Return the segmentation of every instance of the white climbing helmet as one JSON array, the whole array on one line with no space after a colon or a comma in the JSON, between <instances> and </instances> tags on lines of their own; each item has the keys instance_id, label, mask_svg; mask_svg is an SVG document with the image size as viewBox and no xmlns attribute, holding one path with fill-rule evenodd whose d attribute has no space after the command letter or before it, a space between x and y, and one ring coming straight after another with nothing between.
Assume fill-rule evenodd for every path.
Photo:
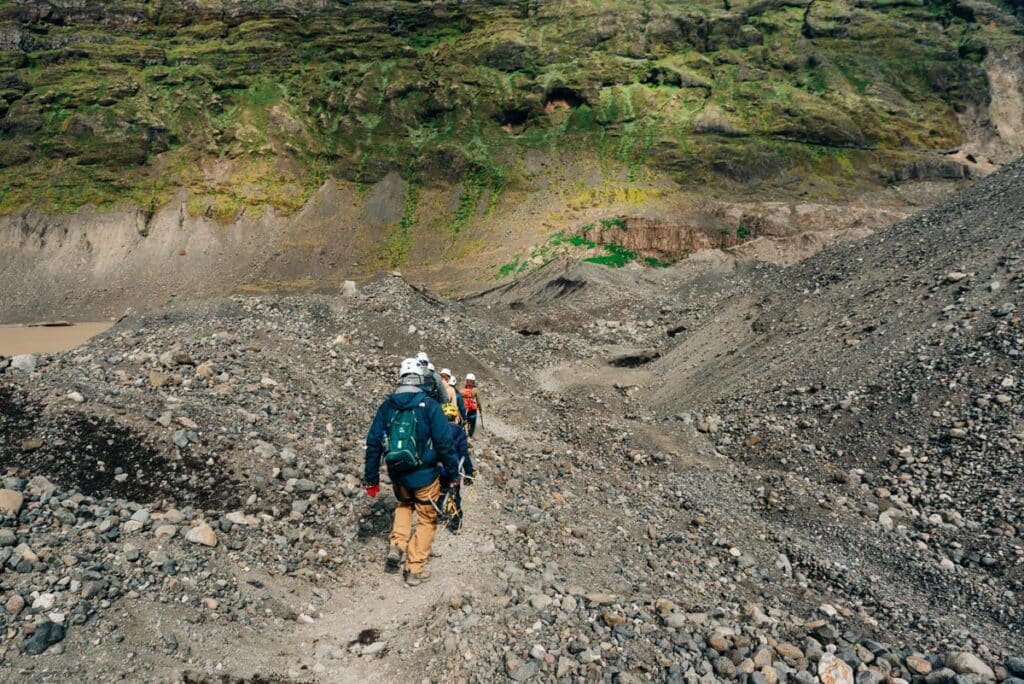
<instances>
[{"instance_id":1,"label":"white climbing helmet","mask_svg":"<svg viewBox=\"0 0 1024 684\"><path fill-rule=\"evenodd\" d=\"M426 353L421 351L415 357L417 361L420 365L426 365L429 363L429 359Z\"/></svg>"},{"instance_id":2,"label":"white climbing helmet","mask_svg":"<svg viewBox=\"0 0 1024 684\"><path fill-rule=\"evenodd\" d=\"M422 369L417 358L407 358L402 361L399 372L400 378L410 375L422 376Z\"/></svg>"},{"instance_id":3,"label":"white climbing helmet","mask_svg":"<svg viewBox=\"0 0 1024 684\"><path fill-rule=\"evenodd\" d=\"M452 377L452 373L450 369L446 368L443 368L440 372L440 376L445 376Z\"/></svg>"},{"instance_id":4,"label":"white climbing helmet","mask_svg":"<svg viewBox=\"0 0 1024 684\"><path fill-rule=\"evenodd\" d=\"M435 367L433 363L429 363L428 361L427 365L427 369L432 372L435 371Z\"/></svg>"},{"instance_id":5,"label":"white climbing helmet","mask_svg":"<svg viewBox=\"0 0 1024 684\"><path fill-rule=\"evenodd\" d=\"M475 382L476 378L475 374L471 373L467 373L467 374L465 378L466 381L471 381Z\"/></svg>"},{"instance_id":6,"label":"white climbing helmet","mask_svg":"<svg viewBox=\"0 0 1024 684\"><path fill-rule=\"evenodd\" d=\"M449 382L448 384L453 387L457 387L457 380L456 376L452 375L453 376L450 376Z\"/></svg>"}]
</instances>

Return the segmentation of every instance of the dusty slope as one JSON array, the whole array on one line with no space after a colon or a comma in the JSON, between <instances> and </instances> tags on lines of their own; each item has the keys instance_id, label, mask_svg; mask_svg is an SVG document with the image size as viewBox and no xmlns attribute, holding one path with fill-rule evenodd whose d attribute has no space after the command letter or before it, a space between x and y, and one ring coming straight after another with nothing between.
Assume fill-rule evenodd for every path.
<instances>
[{"instance_id":1,"label":"dusty slope","mask_svg":"<svg viewBox=\"0 0 1024 684\"><path fill-rule=\"evenodd\" d=\"M236 292L336 292L344 279L363 279L398 266L413 279L445 292L466 292L505 279L506 265L540 249L558 233L573 234L608 217L642 215L668 236L698 233L702 236L736 235L742 225L758 225L758 235L791 236L813 230L815 237L797 239L815 245L829 234L878 229L954 190L955 184L913 182L871 193L853 201L831 199L820 202L753 201L743 196L717 202L689 193L661 174L626 182L624 168L590 159L586 164L537 154L530 178L489 201L466 204L460 198L464 187L415 189L395 172L366 188L344 180L328 179L296 213L244 212L229 223L189 209L189 196L181 191L162 208L85 209L65 216L32 209L0 217L0 322L20 322L59 317L80 320L119 317L126 309L149 310L177 297L208 296ZM786 240L771 243L790 259L807 250ZM455 231L452 216L461 206L472 230ZM423 201L413 208L408 204L411 192ZM678 253L657 254L672 260Z\"/></svg>"},{"instance_id":2,"label":"dusty slope","mask_svg":"<svg viewBox=\"0 0 1024 684\"><path fill-rule=\"evenodd\" d=\"M601 343L591 361L568 363L541 374L551 387L589 389L614 383L638 415L657 419L668 432L675 416L709 434L716 450L749 467L761 518L811 556L831 547L821 572L837 567L887 579L858 589L873 600L918 610L962 611L969 596L979 634L1019 630L1022 551L1020 525L1022 427L1020 401L1021 350L1020 315L1024 161L1018 163L948 202L864 240L830 249L785 270L722 258L707 275L693 263L682 263L660 275L662 287L651 287L639 273L609 277L577 267L538 273L523 283L484 295L480 301L497 307L515 304L510 316L540 332L548 321L559 330L579 326ZM642 365L634 370L608 369L608 362ZM583 311L596 311L613 320L588 321Z\"/></svg>"},{"instance_id":3,"label":"dusty slope","mask_svg":"<svg viewBox=\"0 0 1024 684\"><path fill-rule=\"evenodd\" d=\"M751 319L728 329L743 338L725 350L731 356L726 364L694 354L702 340L723 335L721 327L708 327L682 342L666 360L664 369L681 374L686 387L697 385L690 379L713 373L717 382L700 390L699 400L711 402L737 392L772 386L783 379L800 384L823 383L833 385L853 379L867 384L920 345L953 344L961 337L984 337L1000 321L991 314L1004 304L1019 303L1021 285L1018 271L1024 237L1024 195L1021 191L1024 162L1018 161L996 176L943 204L860 241L826 250L772 277L759 290L723 309L720 317L736 319L734 311L749 310ZM788 347L800 353L780 353Z\"/></svg>"},{"instance_id":4,"label":"dusty slope","mask_svg":"<svg viewBox=\"0 0 1024 684\"><path fill-rule=\"evenodd\" d=\"M33 680L144 678L216 681L220 675L297 677L317 681L420 679L553 679L812 682L830 666L866 682L909 681L1010 681L1024 672L1019 635L1024 627L1020 474L1020 319L1003 304L1020 296L1020 234L1000 232L1020 221L1020 162L948 204L859 244L836 248L788 270L711 255L655 271L606 271L591 265L552 267L546 276L584 282L571 293L551 299L543 271L522 285L463 303L447 302L390 277L367 286L360 297L267 297L180 303L156 314L132 317L75 352L47 357L31 375L8 367L1 378L4 486L26 490L17 518L6 517L3 573L5 671ZM439 584L409 592L379 573L388 500L370 505L357 486L360 435L401 354L422 347L457 369L477 371L489 396L479 459L484 475L467 538L440 538ZM60 617L70 625L66 638L41 656L27 654L37 623ZM928 297L901 317L901 335L877 334L897 299L910 300L915 282ZM363 627L381 628L382 651L347 648ZM194 545L183 536L203 519L215 528L217 547ZM945 257L926 236L947 233L960 252ZM818 298L859 324L845 333ZM837 348L852 353L848 374L831 370ZM975 274L948 283L952 265ZM762 384L743 380L759 366L767 377ZM929 327L942 314L960 323ZM174 536L160 539L156 528L170 524ZM26 481L42 473L58 486Z\"/></svg>"},{"instance_id":5,"label":"dusty slope","mask_svg":"<svg viewBox=\"0 0 1024 684\"><path fill-rule=\"evenodd\" d=\"M1005 598L1021 591L1023 550L1020 541L1024 431L1020 392L1022 365L1021 307L1024 284L1020 270L1024 251L1024 163L1018 162L970 192L859 243L832 249L771 277L754 297L740 295L722 310L719 321L696 330L652 369L677 381L654 392L653 402L666 408L684 400L724 416L727 437L718 437L721 449L741 460L779 469L778 484L792 472L818 483L819 497L832 498L833 481L861 487L865 500L843 504L894 533L875 549L865 541L864 552L882 562L894 554L891 544L911 542L918 548L890 571L896 576L922 573L920 581L947 588L932 599L956 606L967 594L1007 624L1020 624L1021 610ZM793 499L782 493L768 499L783 520L797 520ZM986 597L960 584L972 575L992 588ZM944 574L936 575L927 563L936 563Z\"/></svg>"}]
</instances>

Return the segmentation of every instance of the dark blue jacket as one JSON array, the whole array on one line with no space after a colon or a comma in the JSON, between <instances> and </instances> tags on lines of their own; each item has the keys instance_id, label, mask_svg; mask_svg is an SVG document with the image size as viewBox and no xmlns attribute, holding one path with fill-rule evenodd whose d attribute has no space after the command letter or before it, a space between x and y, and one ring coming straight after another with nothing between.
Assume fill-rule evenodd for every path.
<instances>
[{"instance_id":1,"label":"dark blue jacket","mask_svg":"<svg viewBox=\"0 0 1024 684\"><path fill-rule=\"evenodd\" d=\"M469 450L467 436L462 426L454 423L450 423L451 429L451 435L456 461L461 464L463 474L470 476L474 474L474 469ZM453 472L458 473L458 469L450 470L447 466L443 466L441 473L442 483L447 486L455 478L449 474Z\"/></svg>"},{"instance_id":2,"label":"dark blue jacket","mask_svg":"<svg viewBox=\"0 0 1024 684\"><path fill-rule=\"evenodd\" d=\"M389 396L379 408L369 430L366 441L364 482L371 485L378 484L381 459L384 454L384 443L395 413L400 409L414 408L417 412L417 427L419 443L426 445L423 453L424 467L392 479L398 484L412 490L427 486L438 477L438 465L442 464L453 471L457 471L458 463L453 450L449 425L439 405L416 386L401 386L397 391Z\"/></svg>"}]
</instances>

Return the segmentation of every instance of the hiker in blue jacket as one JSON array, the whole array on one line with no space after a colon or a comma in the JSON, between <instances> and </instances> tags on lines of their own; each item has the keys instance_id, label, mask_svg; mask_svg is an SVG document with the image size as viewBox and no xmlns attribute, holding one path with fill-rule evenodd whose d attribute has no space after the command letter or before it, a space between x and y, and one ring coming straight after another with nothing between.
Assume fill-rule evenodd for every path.
<instances>
[{"instance_id":1,"label":"hiker in blue jacket","mask_svg":"<svg viewBox=\"0 0 1024 684\"><path fill-rule=\"evenodd\" d=\"M424 394L421 385L423 378L421 366L416 358L408 358L401 363L399 385L377 410L366 439L364 486L369 497L376 497L380 489L380 467L383 456L398 504L396 508L385 567L388 572L397 573L404 553L406 557L405 580L407 585L415 586L429 579L430 574L424 567L428 559L435 534L438 511L437 505L442 496L439 468L442 464L449 473L458 473L458 463L453 451L450 427L438 403ZM416 529L412 535L413 511L419 517ZM449 484L457 485L457 478Z\"/></svg>"},{"instance_id":2,"label":"hiker in blue jacket","mask_svg":"<svg viewBox=\"0 0 1024 684\"><path fill-rule=\"evenodd\" d=\"M452 514L447 526L450 532L457 533L461 528L463 521L463 514L460 482L468 485L472 482L474 475L474 469L469 450L467 437L463 428L458 421L458 410L451 404L446 404L443 408L444 413L451 427L451 436L458 467L454 472L443 465L441 469L441 479L442 487L448 490L454 506Z\"/></svg>"}]
</instances>

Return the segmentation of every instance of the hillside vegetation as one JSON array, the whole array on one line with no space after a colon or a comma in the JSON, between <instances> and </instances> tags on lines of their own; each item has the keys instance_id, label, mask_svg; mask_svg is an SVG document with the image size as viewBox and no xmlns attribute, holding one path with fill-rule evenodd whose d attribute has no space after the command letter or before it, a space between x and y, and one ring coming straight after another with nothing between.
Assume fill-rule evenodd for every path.
<instances>
[{"instance_id":1,"label":"hillside vegetation","mask_svg":"<svg viewBox=\"0 0 1024 684\"><path fill-rule=\"evenodd\" d=\"M990 89L982 63L986 55L1019 52L1023 30L1012 6L960 0L688 0L394 2L128 1L68 3L0 0L0 213L29 206L54 213L127 202L154 212L180 188L189 190L188 212L229 222L244 211L296 212L329 177L349 181L364 189L394 171L408 182L405 223L411 222L422 187L462 184L459 204L449 212L456 225L532 174L524 159L531 149L562 160L580 158L626 170L626 182L650 168L688 187L726 193L737 186L777 194L833 197L903 179L964 176L964 166L932 154L962 144L972 117L984 119Z\"/></svg>"}]
</instances>

